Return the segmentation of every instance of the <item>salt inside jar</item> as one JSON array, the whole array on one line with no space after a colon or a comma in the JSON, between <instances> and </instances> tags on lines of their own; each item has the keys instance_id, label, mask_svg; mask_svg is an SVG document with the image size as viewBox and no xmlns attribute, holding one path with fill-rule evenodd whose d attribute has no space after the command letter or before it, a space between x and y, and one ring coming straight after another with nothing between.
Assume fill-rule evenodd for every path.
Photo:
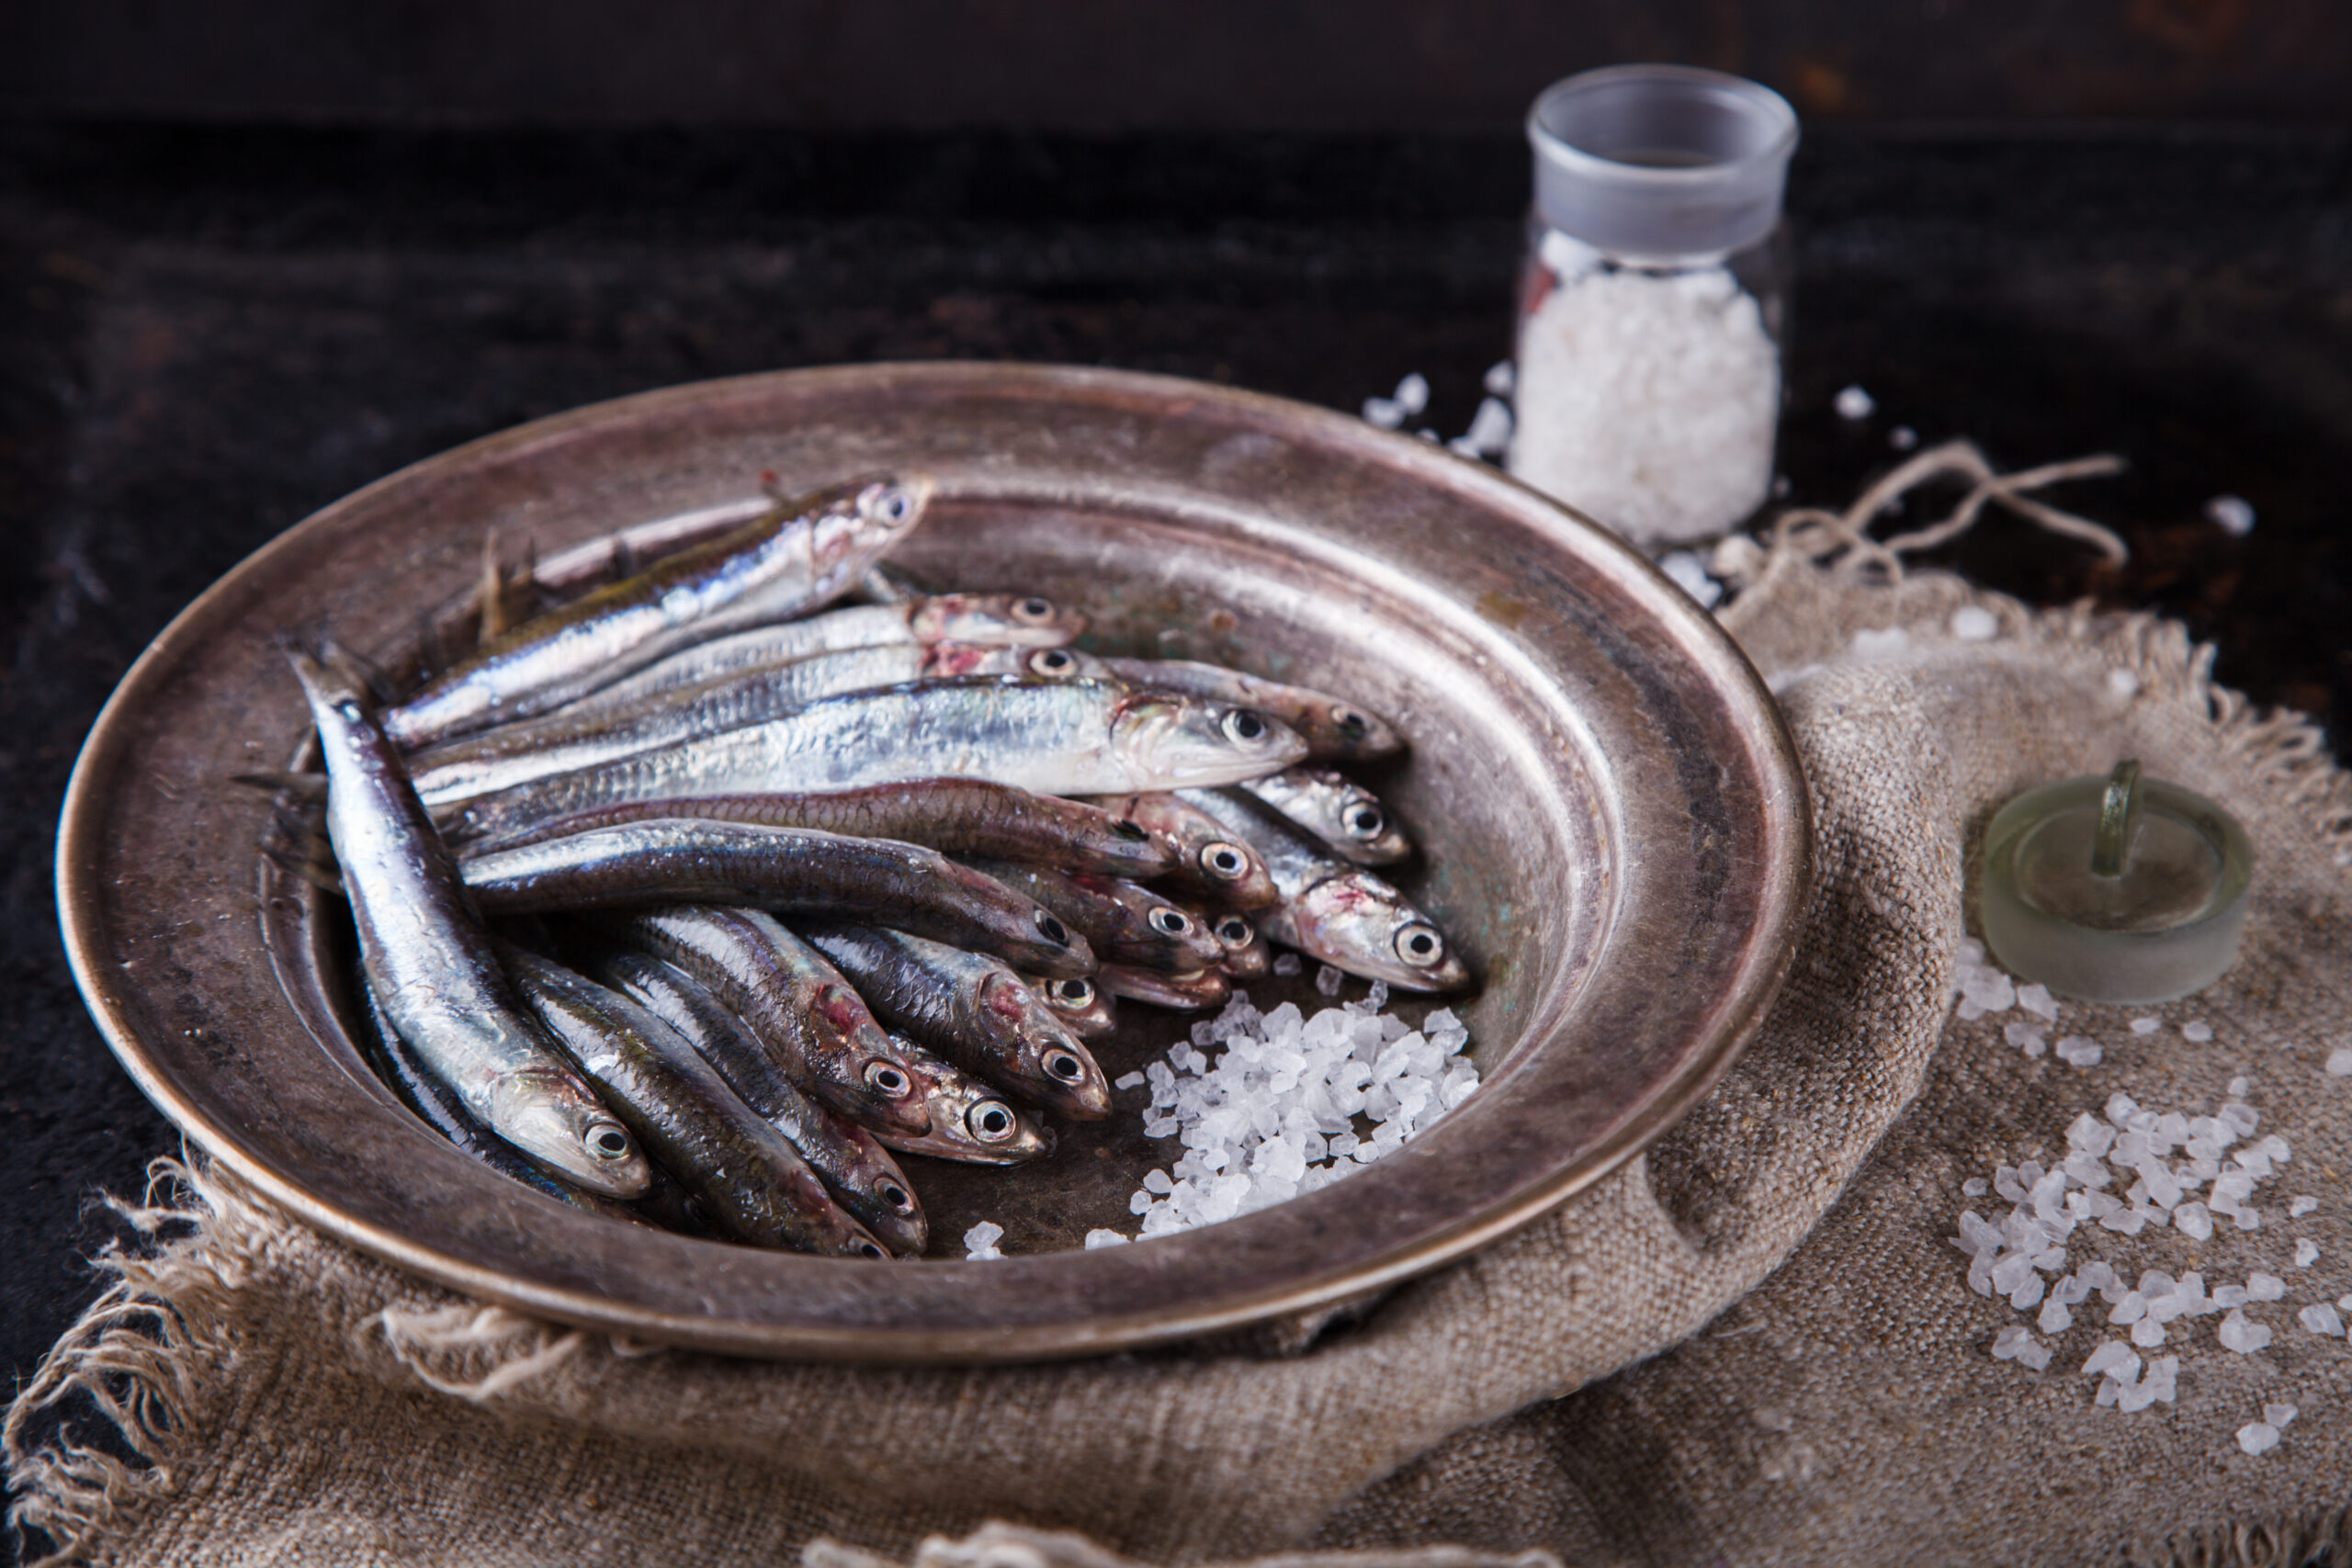
<instances>
[{"instance_id":1,"label":"salt inside jar","mask_svg":"<svg viewBox=\"0 0 2352 1568\"><path fill-rule=\"evenodd\" d=\"M1518 331L1517 422L1507 462L1511 472L1640 544L1663 547L1724 533L1761 505L1770 490L1780 398L1787 266L1780 206L1798 131L1794 113L1776 93L1736 76L1680 66L1634 65L1585 73L1547 88L1530 111L1526 130L1534 151L1535 187Z\"/></svg>"}]
</instances>

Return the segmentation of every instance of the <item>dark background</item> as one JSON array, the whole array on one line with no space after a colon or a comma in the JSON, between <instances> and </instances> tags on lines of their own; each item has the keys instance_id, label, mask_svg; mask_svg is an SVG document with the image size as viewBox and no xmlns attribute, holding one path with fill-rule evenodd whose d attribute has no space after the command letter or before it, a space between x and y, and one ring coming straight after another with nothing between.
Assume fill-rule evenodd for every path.
<instances>
[{"instance_id":1,"label":"dark background","mask_svg":"<svg viewBox=\"0 0 2352 1568\"><path fill-rule=\"evenodd\" d=\"M98 1286L82 1259L108 1232L89 1194L135 1191L144 1162L177 1142L105 1052L64 970L49 881L55 817L75 749L113 682L166 619L238 559L311 510L400 465L514 422L657 384L777 367L882 357L995 356L1102 363L1231 381L1348 409L1418 368L1437 385L1430 421L1449 435L1466 425L1485 367L1505 355L1528 167L1517 119L1537 87L1575 69L1629 59L1679 59L1749 73L1786 91L1808 123L1790 192L1799 270L1782 460L1796 501L1838 503L1894 460L1890 430L1975 437L2002 466L2118 450L2131 471L2054 497L2120 529L2135 554L2121 570L1996 517L1946 558L2037 602L2160 607L2218 644L2221 679L2352 733L2352 9L2320 0L1668 4L810 4L175 5L108 0L9 17L0 68L0 1351L18 1381ZM2201 515L2217 492L2250 499L2258 525L2233 540ZM1830 397L1859 381L1880 400L1872 421L1838 421Z\"/></svg>"}]
</instances>

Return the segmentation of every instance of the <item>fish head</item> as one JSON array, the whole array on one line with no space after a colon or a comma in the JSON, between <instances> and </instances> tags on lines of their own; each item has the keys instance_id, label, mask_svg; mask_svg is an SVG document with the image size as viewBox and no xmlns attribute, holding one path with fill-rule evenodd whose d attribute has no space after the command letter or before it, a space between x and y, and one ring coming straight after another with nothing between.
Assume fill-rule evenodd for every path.
<instances>
[{"instance_id":1,"label":"fish head","mask_svg":"<svg viewBox=\"0 0 2352 1568\"><path fill-rule=\"evenodd\" d=\"M1267 943L1254 923L1243 913L1229 910L1206 914L1204 918L1213 935L1217 939L1222 952L1221 967L1231 979L1254 979L1268 973L1272 962Z\"/></svg>"},{"instance_id":2,"label":"fish head","mask_svg":"<svg viewBox=\"0 0 2352 1568\"><path fill-rule=\"evenodd\" d=\"M932 595L917 604L909 620L918 641L950 639L1012 647L1059 647L1082 634L1088 623L1085 615L1041 596L989 592Z\"/></svg>"},{"instance_id":3,"label":"fish head","mask_svg":"<svg viewBox=\"0 0 2352 1568\"><path fill-rule=\"evenodd\" d=\"M922 671L926 676L1007 676L1057 680L1106 677L1108 669L1098 659L1066 648L983 644L944 640L929 644Z\"/></svg>"},{"instance_id":4,"label":"fish head","mask_svg":"<svg viewBox=\"0 0 2352 1568\"><path fill-rule=\"evenodd\" d=\"M1023 1081L1056 1109L1079 1120L1101 1120L1112 1110L1109 1086L1098 1064L1044 999L1012 974L1000 971L988 974L978 988L978 1016L994 1051L1014 1062Z\"/></svg>"},{"instance_id":5,"label":"fish head","mask_svg":"<svg viewBox=\"0 0 2352 1568\"><path fill-rule=\"evenodd\" d=\"M1459 989L1470 982L1469 971L1438 927L1385 882L1363 872L1352 872L1320 881L1283 908L1287 940L1312 955L1346 971L1409 990L1437 992Z\"/></svg>"},{"instance_id":6,"label":"fish head","mask_svg":"<svg viewBox=\"0 0 2352 1568\"><path fill-rule=\"evenodd\" d=\"M1372 713L1341 700L1335 699L1316 705L1301 716L1301 728L1312 736L1318 748L1329 754L1362 760L1392 755L1404 750L1403 739L1391 725Z\"/></svg>"},{"instance_id":7,"label":"fish head","mask_svg":"<svg viewBox=\"0 0 2352 1568\"><path fill-rule=\"evenodd\" d=\"M1112 722L1112 749L1128 769L1136 789L1161 790L1230 784L1280 771L1306 755L1306 743L1289 727L1254 709L1199 699L1141 691L1121 698Z\"/></svg>"},{"instance_id":8,"label":"fish head","mask_svg":"<svg viewBox=\"0 0 2352 1568\"><path fill-rule=\"evenodd\" d=\"M915 473L898 477L875 477L853 481L820 492L809 504L811 552L816 579L820 584L843 580L864 570L899 541L922 521L937 487L928 474Z\"/></svg>"},{"instance_id":9,"label":"fish head","mask_svg":"<svg viewBox=\"0 0 2352 1568\"><path fill-rule=\"evenodd\" d=\"M509 1076L499 1084L496 1125L509 1143L562 1178L594 1193L622 1200L642 1197L651 1185L651 1169L637 1141L605 1107L569 1079L526 1073Z\"/></svg>"},{"instance_id":10,"label":"fish head","mask_svg":"<svg viewBox=\"0 0 2352 1568\"><path fill-rule=\"evenodd\" d=\"M902 1132L920 1134L928 1122L919 1077L899 1049L901 1043L880 1027L858 994L845 983L825 982L813 987L807 997L807 1019L836 1043L851 1081L848 1093L883 1122Z\"/></svg>"},{"instance_id":11,"label":"fish head","mask_svg":"<svg viewBox=\"0 0 2352 1568\"><path fill-rule=\"evenodd\" d=\"M861 1129L850 1128L855 1153L842 1179L850 1189L873 1200L862 1206L861 1217L876 1236L900 1256L919 1256L927 1246L927 1220L911 1186L898 1165L873 1136Z\"/></svg>"},{"instance_id":12,"label":"fish head","mask_svg":"<svg viewBox=\"0 0 2352 1568\"><path fill-rule=\"evenodd\" d=\"M931 1132L920 1138L900 1138L885 1132L879 1134L890 1146L969 1162L1003 1165L1024 1162L1050 1152L1054 1143L1049 1133L1026 1117L991 1088L907 1041L894 1040L916 1074L930 1115Z\"/></svg>"}]
</instances>

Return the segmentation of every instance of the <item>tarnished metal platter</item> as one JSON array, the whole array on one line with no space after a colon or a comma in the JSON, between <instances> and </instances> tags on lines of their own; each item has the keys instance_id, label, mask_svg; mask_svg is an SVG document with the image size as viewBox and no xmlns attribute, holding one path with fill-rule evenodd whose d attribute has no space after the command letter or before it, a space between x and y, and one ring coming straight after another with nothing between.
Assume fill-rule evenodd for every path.
<instances>
[{"instance_id":1,"label":"tarnished metal platter","mask_svg":"<svg viewBox=\"0 0 2352 1568\"><path fill-rule=\"evenodd\" d=\"M131 671L95 728L75 773L59 844L60 904L79 982L118 1055L150 1096L208 1152L321 1228L448 1285L541 1315L733 1352L907 1360L1036 1359L1164 1342L1332 1303L1444 1263L1541 1214L1632 1155L1703 1093L1753 1030L1786 964L1806 879L1804 789L1777 712L1748 664L1703 612L1614 538L1488 469L1326 411L1193 382L1089 369L935 363L790 372L684 387L597 405L491 437L408 468L318 513L244 563L180 615ZM1139 1172L1173 1156L1140 1135L1129 1094L1113 1128L1067 1133L1053 1158L1012 1171L909 1168L933 1214L935 1258L892 1266L776 1254L645 1231L554 1205L442 1144L369 1076L350 1043L340 908L258 859L271 803L230 778L296 757L308 722L277 639L311 628L388 658L413 643L420 614L459 598L477 576L485 527L550 562L595 536L655 518L707 519L754 496L763 471L788 488L921 466L942 488L904 562L958 587L1039 592L1090 612L1092 646L1206 658L1348 694L1398 721L1412 752L1372 779L1427 852L1403 881L1473 963L1482 986L1461 1008L1485 1081L1472 1100L1401 1152L1331 1188L1222 1225L1125 1247L1078 1250L1087 1227L1122 1224ZM1115 1075L1179 1037L1184 1022L1165 1013L1131 1024L1102 1058ZM956 1237L984 1214L1036 1253L964 1262Z\"/></svg>"}]
</instances>

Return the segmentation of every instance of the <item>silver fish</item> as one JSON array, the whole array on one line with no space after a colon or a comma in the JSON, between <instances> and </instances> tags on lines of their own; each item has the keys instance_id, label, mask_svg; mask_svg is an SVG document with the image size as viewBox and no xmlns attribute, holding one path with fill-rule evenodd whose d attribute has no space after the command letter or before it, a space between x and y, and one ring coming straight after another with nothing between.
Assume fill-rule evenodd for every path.
<instances>
[{"instance_id":1,"label":"silver fish","mask_svg":"<svg viewBox=\"0 0 2352 1568\"><path fill-rule=\"evenodd\" d=\"M464 862L461 872L481 909L501 914L689 903L751 905L780 912L875 919L932 938L990 951L1042 972L1082 976L1094 966L1089 944L1034 899L922 846L817 831L700 819L654 820L614 826L484 854Z\"/></svg>"},{"instance_id":2,"label":"silver fish","mask_svg":"<svg viewBox=\"0 0 2352 1568\"><path fill-rule=\"evenodd\" d=\"M920 1255L927 1243L927 1220L901 1169L868 1132L819 1106L794 1086L778 1061L710 991L663 960L618 945L599 945L588 953L589 972L601 982L625 993L677 1032L718 1073L743 1101L788 1140L846 1209L901 1257Z\"/></svg>"},{"instance_id":3,"label":"silver fish","mask_svg":"<svg viewBox=\"0 0 2352 1568\"><path fill-rule=\"evenodd\" d=\"M1069 678L1094 660L1068 649L1012 648L943 641L890 645L818 655L768 670L721 677L625 705L582 713L574 707L424 748L409 756L413 781L427 804L476 796L669 745L688 743L784 716L827 698L940 677L1041 674L1041 678ZM1032 670L1044 663L1051 674Z\"/></svg>"},{"instance_id":4,"label":"silver fish","mask_svg":"<svg viewBox=\"0 0 2352 1568\"><path fill-rule=\"evenodd\" d=\"M1213 816L1262 855L1282 896L1282 903L1255 916L1262 934L1347 972L1416 991L1444 991L1463 987L1471 980L1467 968L1450 950L1443 933L1396 888L1370 872L1340 863L1277 814L1240 790L1187 791L1182 796Z\"/></svg>"},{"instance_id":5,"label":"silver fish","mask_svg":"<svg viewBox=\"0 0 2352 1568\"><path fill-rule=\"evenodd\" d=\"M1167 847L1176 863L1166 878L1186 894L1235 908L1254 909L1272 906L1280 895L1257 852L1227 832L1218 821L1170 792L1158 791L1097 798L1090 804L1141 829Z\"/></svg>"},{"instance_id":6,"label":"silver fish","mask_svg":"<svg viewBox=\"0 0 2352 1568\"><path fill-rule=\"evenodd\" d=\"M1093 1057L1045 1002L1000 960L873 925L843 922L805 923L799 932L854 985L880 1021L967 1070L1080 1120L1100 1120L1112 1109L1108 1083Z\"/></svg>"},{"instance_id":7,"label":"silver fish","mask_svg":"<svg viewBox=\"0 0 2352 1568\"><path fill-rule=\"evenodd\" d=\"M979 778L1049 795L1101 795L1228 783L1277 771L1301 759L1306 746L1293 732L1252 711L1186 698L1139 694L1102 681L960 677L826 699L782 717L691 743L673 745L504 791L454 817L453 829L466 839L495 836L517 824L633 800L780 791L833 791L938 776Z\"/></svg>"},{"instance_id":8,"label":"silver fish","mask_svg":"<svg viewBox=\"0 0 2352 1568\"><path fill-rule=\"evenodd\" d=\"M1264 679L1216 665L1183 660L1110 659L1103 660L1116 677L1142 689L1176 693L1257 709L1288 725L1307 741L1311 756L1363 760L1390 755L1404 750L1403 739L1390 723L1347 700L1315 689Z\"/></svg>"},{"instance_id":9,"label":"silver fish","mask_svg":"<svg viewBox=\"0 0 2352 1568\"><path fill-rule=\"evenodd\" d=\"M356 684L300 652L288 653L312 713L328 773L327 824L359 939L362 966L388 1021L428 1069L456 1092L466 1111L493 1133L569 1180L605 1196L632 1199L649 1190L650 1168L629 1132L568 1067L501 967L447 852L408 784L397 751L369 716Z\"/></svg>"},{"instance_id":10,"label":"silver fish","mask_svg":"<svg viewBox=\"0 0 2352 1568\"><path fill-rule=\"evenodd\" d=\"M775 670L823 654L872 648L953 642L992 647L1058 647L1083 632L1087 617L1040 597L997 593L951 593L893 604L853 606L776 625L761 626L692 646L559 709L574 716L630 705L722 678Z\"/></svg>"},{"instance_id":11,"label":"silver fish","mask_svg":"<svg viewBox=\"0 0 2352 1568\"><path fill-rule=\"evenodd\" d=\"M1388 865L1408 859L1414 846L1390 818L1374 794L1333 770L1297 767L1242 784L1241 787L1314 836L1341 858L1361 865Z\"/></svg>"},{"instance_id":12,"label":"silver fish","mask_svg":"<svg viewBox=\"0 0 2352 1568\"><path fill-rule=\"evenodd\" d=\"M783 1134L755 1113L671 1027L629 998L526 950L507 949L504 961L540 1018L582 1069L597 1082L648 1150L701 1201L721 1232L743 1243L839 1256L886 1258L888 1251L831 1199L820 1179Z\"/></svg>"},{"instance_id":13,"label":"silver fish","mask_svg":"<svg viewBox=\"0 0 2352 1568\"><path fill-rule=\"evenodd\" d=\"M645 571L525 623L428 682L423 690L384 716L385 731L401 746L412 748L500 721L531 716L617 681L681 648L762 622L782 619L839 594L921 520L934 486L926 475L903 479L865 479L818 492L804 502L786 504L720 538L666 558Z\"/></svg>"}]
</instances>

